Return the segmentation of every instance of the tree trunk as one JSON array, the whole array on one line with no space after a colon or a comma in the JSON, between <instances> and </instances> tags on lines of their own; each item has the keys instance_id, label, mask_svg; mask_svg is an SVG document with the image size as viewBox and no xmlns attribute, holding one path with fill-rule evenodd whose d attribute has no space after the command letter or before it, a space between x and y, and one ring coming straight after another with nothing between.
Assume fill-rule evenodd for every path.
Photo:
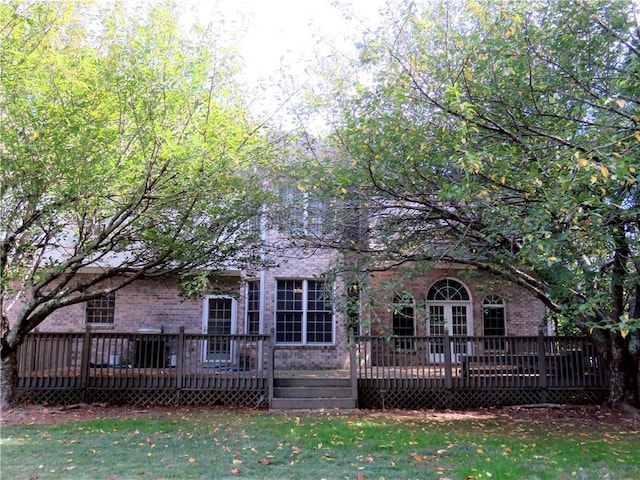
<instances>
[{"instance_id":1,"label":"tree trunk","mask_svg":"<svg viewBox=\"0 0 640 480\"><path fill-rule=\"evenodd\" d=\"M17 352L14 350L8 353L3 352L0 362L0 411L7 409L10 405L16 391L18 378Z\"/></svg>"},{"instance_id":2,"label":"tree trunk","mask_svg":"<svg viewBox=\"0 0 640 480\"><path fill-rule=\"evenodd\" d=\"M611 407L616 408L624 404L628 404L636 408L640 407L638 395L639 390L638 379L638 360L629 349L628 339L623 338L619 332L611 335L610 342L610 357L608 363L610 384L609 389L608 402Z\"/></svg>"}]
</instances>

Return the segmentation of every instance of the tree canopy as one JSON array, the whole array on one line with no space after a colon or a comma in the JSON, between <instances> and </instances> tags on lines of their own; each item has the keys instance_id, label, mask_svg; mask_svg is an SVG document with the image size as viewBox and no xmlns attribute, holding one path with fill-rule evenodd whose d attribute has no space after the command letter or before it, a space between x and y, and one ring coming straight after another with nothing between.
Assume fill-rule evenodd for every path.
<instances>
[{"instance_id":1,"label":"tree canopy","mask_svg":"<svg viewBox=\"0 0 640 480\"><path fill-rule=\"evenodd\" d=\"M0 82L1 218L0 245L3 361L18 346L25 334L45 319L55 309L109 293L141 277L170 274L185 277L203 272L218 272L260 263L260 238L254 222L265 199L259 170L262 162L268 162L273 148L264 138L242 102L235 77L239 61L214 24L207 29L196 24L189 33L180 24L181 13L176 5L165 3L136 8L115 1L109 5L80 2L11 2L0 4ZM93 267L93 277L77 275Z\"/></svg>"},{"instance_id":2,"label":"tree canopy","mask_svg":"<svg viewBox=\"0 0 640 480\"><path fill-rule=\"evenodd\" d=\"M391 263L450 261L467 264L522 285L543 301L560 324L590 332L608 354L613 376L611 401L638 400L638 361L640 357L640 279L637 237L640 225L640 190L638 186L640 134L637 7L632 1L583 1L501 2L483 0L434 2L422 7L416 2L397 3L387 11L382 27L362 38L358 67L366 80L354 86L336 82L341 87L331 95L333 108L340 108L332 140L343 151L343 161L331 165L332 195L343 191L345 198L360 198L360 213L368 213L366 242L346 243L343 247L359 249L364 269Z\"/></svg>"}]
</instances>

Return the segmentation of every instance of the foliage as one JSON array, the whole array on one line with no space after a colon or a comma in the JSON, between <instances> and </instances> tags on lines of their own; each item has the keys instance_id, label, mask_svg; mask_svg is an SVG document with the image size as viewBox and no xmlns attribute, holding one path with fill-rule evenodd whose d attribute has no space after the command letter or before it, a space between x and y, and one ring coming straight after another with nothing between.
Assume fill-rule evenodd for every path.
<instances>
[{"instance_id":1,"label":"foliage","mask_svg":"<svg viewBox=\"0 0 640 480\"><path fill-rule=\"evenodd\" d=\"M272 415L259 412L178 410L173 412L120 419L99 419L54 425L6 426L2 434L2 470L14 478L133 478L265 478L349 478L353 479L408 478L438 479L453 478L500 478L535 479L582 478L635 478L640 472L640 457L634 445L638 432L624 426L541 418L536 421L519 420L503 413L498 415L487 412L468 418L454 414L440 418L418 415L372 413L360 416L292 415Z\"/></svg>"},{"instance_id":2,"label":"foliage","mask_svg":"<svg viewBox=\"0 0 640 480\"><path fill-rule=\"evenodd\" d=\"M413 264L420 268L438 261L463 263L521 285L541 299L564 329L575 326L593 334L618 366L631 360L630 397L638 397L637 375L640 352L640 279L638 245L640 199L637 154L640 144L637 123L640 114L636 4L629 1L585 1L499 2L485 0L432 2L425 6L418 2L397 2L388 9L382 28L362 38L359 65L367 81L348 88L340 84L330 108L343 105L332 137L346 159L330 167L336 182L351 200L358 198L369 223L359 247L362 268L394 264Z\"/></svg>"},{"instance_id":3,"label":"foliage","mask_svg":"<svg viewBox=\"0 0 640 480\"><path fill-rule=\"evenodd\" d=\"M237 60L216 25L206 28L196 24L188 34L181 25L181 9L169 2L134 8L126 3L48 2L8 2L0 4L0 73L2 188L0 249L3 327L2 359L18 345L25 333L37 326L52 310L108 293L144 276L175 274L187 279L260 262L260 239L254 222L265 198L257 169L273 155L273 147L262 138L240 99L242 93L236 86ZM90 277L78 274L88 270L96 274ZM8 318L14 320L9 331Z\"/></svg>"}]
</instances>

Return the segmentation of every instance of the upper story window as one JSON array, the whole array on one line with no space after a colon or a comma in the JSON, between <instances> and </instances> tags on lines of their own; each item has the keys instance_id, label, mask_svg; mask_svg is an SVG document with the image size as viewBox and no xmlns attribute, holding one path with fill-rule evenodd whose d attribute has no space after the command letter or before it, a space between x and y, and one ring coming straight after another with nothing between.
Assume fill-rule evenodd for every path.
<instances>
[{"instance_id":1,"label":"upper story window","mask_svg":"<svg viewBox=\"0 0 640 480\"><path fill-rule=\"evenodd\" d=\"M280 187L279 193L282 203L282 210L277 213L278 230L280 233L297 235L321 235L330 233L332 229L332 216L327 202L323 199L310 193L304 191L294 186Z\"/></svg>"},{"instance_id":2,"label":"upper story window","mask_svg":"<svg viewBox=\"0 0 640 480\"><path fill-rule=\"evenodd\" d=\"M281 343L309 345L307 344L332 344L334 333L334 318L331 303L331 295L322 282L311 280L277 280L276 310L276 342Z\"/></svg>"},{"instance_id":3,"label":"upper story window","mask_svg":"<svg viewBox=\"0 0 640 480\"><path fill-rule=\"evenodd\" d=\"M106 325L110 325L114 324L115 302L115 292L93 299L87 301L85 305L85 320L87 324Z\"/></svg>"}]
</instances>

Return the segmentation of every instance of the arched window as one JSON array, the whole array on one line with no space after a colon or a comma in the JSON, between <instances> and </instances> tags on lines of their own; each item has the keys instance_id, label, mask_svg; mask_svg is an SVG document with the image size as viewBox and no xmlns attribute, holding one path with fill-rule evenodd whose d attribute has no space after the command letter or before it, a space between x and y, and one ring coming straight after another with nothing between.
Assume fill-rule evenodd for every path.
<instances>
[{"instance_id":1,"label":"arched window","mask_svg":"<svg viewBox=\"0 0 640 480\"><path fill-rule=\"evenodd\" d=\"M396 294L390 307L392 315L392 323L393 335L396 337L411 337L415 336L415 311L414 300L412 296L406 293L402 295ZM395 341L396 349L401 350L413 350L415 344L413 338L397 338Z\"/></svg>"},{"instance_id":2,"label":"arched window","mask_svg":"<svg viewBox=\"0 0 640 480\"><path fill-rule=\"evenodd\" d=\"M427 298L428 301L469 301L470 297L465 287L457 281L450 279L444 279L435 283L429 290Z\"/></svg>"},{"instance_id":3,"label":"arched window","mask_svg":"<svg viewBox=\"0 0 640 480\"><path fill-rule=\"evenodd\" d=\"M502 337L506 335L505 308L504 302L500 296L492 294L486 296L483 302L483 335L486 337ZM492 350L504 350L505 346L505 342L503 338L485 338L485 349Z\"/></svg>"}]
</instances>

